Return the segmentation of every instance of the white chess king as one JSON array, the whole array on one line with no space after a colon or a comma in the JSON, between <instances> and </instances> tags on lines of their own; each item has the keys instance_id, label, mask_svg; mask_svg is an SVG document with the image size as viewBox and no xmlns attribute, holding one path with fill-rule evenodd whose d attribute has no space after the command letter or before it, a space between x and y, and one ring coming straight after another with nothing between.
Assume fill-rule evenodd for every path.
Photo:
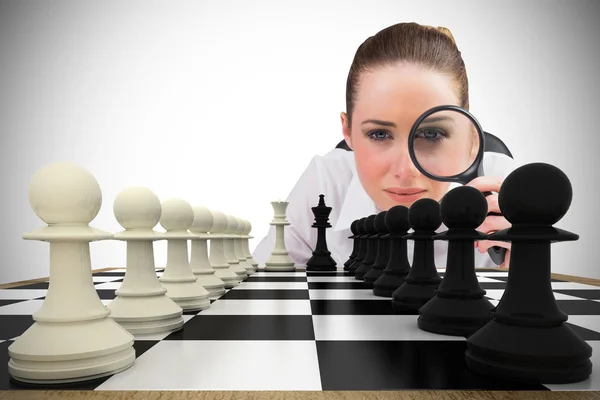
<instances>
[{"instance_id":1,"label":"white chess king","mask_svg":"<svg viewBox=\"0 0 600 400\"><path fill-rule=\"evenodd\" d=\"M285 246L284 235L284 227L291 224L286 219L286 210L289 202L283 201L276 201L271 203L274 210L274 218L270 225L274 225L276 229L276 240L274 248L269 258L265 264L265 271L294 271L296 270L294 261L291 258Z\"/></svg>"},{"instance_id":2,"label":"white chess king","mask_svg":"<svg viewBox=\"0 0 600 400\"><path fill-rule=\"evenodd\" d=\"M98 182L88 171L73 163L52 163L38 170L31 179L29 187L29 202L35 213L47 226L23 235L24 239L50 242L49 288L42 306L33 316L35 323L19 337L9 348L8 372L15 380L39 384L78 382L110 375L128 369L135 361L135 352L133 346L134 336L109 317L110 312L101 301L93 285L90 250L90 242L111 239L114 235L88 226L101 210L102 194Z\"/></svg>"}]
</instances>

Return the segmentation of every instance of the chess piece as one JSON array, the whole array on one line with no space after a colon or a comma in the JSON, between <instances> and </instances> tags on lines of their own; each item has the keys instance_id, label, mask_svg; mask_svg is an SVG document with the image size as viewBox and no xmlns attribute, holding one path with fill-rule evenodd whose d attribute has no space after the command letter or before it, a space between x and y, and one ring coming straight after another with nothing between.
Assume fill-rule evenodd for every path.
<instances>
[{"instance_id":1,"label":"chess piece","mask_svg":"<svg viewBox=\"0 0 600 400\"><path fill-rule=\"evenodd\" d=\"M135 361L134 336L109 317L110 311L100 300L93 283L89 242L112 239L114 235L88 226L98 214L102 204L102 195L100 187L94 176L80 166L70 163L57 162L45 166L36 171L29 184L29 202L34 212L47 226L22 235L23 239L49 242L50 251L49 270L49 287L41 308L33 314L34 323L8 347L8 372L17 381L35 384L70 383L90 380L115 374L130 367Z\"/></svg>"},{"instance_id":2,"label":"chess piece","mask_svg":"<svg viewBox=\"0 0 600 400\"><path fill-rule=\"evenodd\" d=\"M162 209L159 198L149 189L137 186L124 189L116 197L113 204L114 217L125 230L114 235L115 240L126 241L126 272L122 283L115 293L117 297L106 306L111 310L111 318L134 335L161 333L178 331L183 327L182 308L166 295L167 290L163 287L158 278L155 267L153 241L164 239L164 235L153 230L160 220Z\"/></svg>"},{"instance_id":3,"label":"chess piece","mask_svg":"<svg viewBox=\"0 0 600 400\"><path fill-rule=\"evenodd\" d=\"M352 235L347 238L353 240L353 249L348 259L344 264L344 271L348 271L350 267L354 262L358 253L359 245L358 232L356 228L359 220L354 220L351 224L350 228Z\"/></svg>"},{"instance_id":4,"label":"chess piece","mask_svg":"<svg viewBox=\"0 0 600 400\"><path fill-rule=\"evenodd\" d=\"M230 266L225 257L224 241L227 236L225 235L225 231L228 221L225 214L217 210L212 210L213 219L213 223L209 231L210 242L209 257L209 261L217 276L223 281L226 289L230 289L237 286L241 280L240 276L231 269Z\"/></svg>"},{"instance_id":5,"label":"chess piece","mask_svg":"<svg viewBox=\"0 0 600 400\"><path fill-rule=\"evenodd\" d=\"M363 280L365 275L372 267L377 257L378 243L379 237L375 225L376 214L368 216L365 222L365 233L364 237L366 241L366 254L360 266L355 271L354 275L356 280Z\"/></svg>"},{"instance_id":6,"label":"chess piece","mask_svg":"<svg viewBox=\"0 0 600 400\"><path fill-rule=\"evenodd\" d=\"M510 266L507 284L503 295L492 315L493 320L467 339L466 363L469 368L485 375L544 384L564 384L586 380L592 372L592 348L567 325L568 315L560 310L554 297L551 282L551 243L578 240L579 235L553 227L567 212L572 202L572 187L568 177L559 169L546 163L532 163L519 167L506 177L500 189L498 199L501 212L513 226L488 236L489 240L510 241L511 245Z\"/></svg>"},{"instance_id":7,"label":"chess piece","mask_svg":"<svg viewBox=\"0 0 600 400\"><path fill-rule=\"evenodd\" d=\"M331 227L328 221L332 208L325 206L324 195L320 193L319 198L318 206L311 209L315 218L315 221L311 227L316 228L318 236L315 250L312 253L312 257L308 260L306 268L307 271L336 271L336 263L327 247L326 236L326 229Z\"/></svg>"},{"instance_id":8,"label":"chess piece","mask_svg":"<svg viewBox=\"0 0 600 400\"><path fill-rule=\"evenodd\" d=\"M237 256L234 251L234 241L236 238L237 222L235 217L231 215L225 215L227 220L227 224L224 233L225 237L223 241L224 254L227 262L230 265L230 269L237 274L242 281L248 278L248 274L245 265L240 264L240 262Z\"/></svg>"},{"instance_id":9,"label":"chess piece","mask_svg":"<svg viewBox=\"0 0 600 400\"><path fill-rule=\"evenodd\" d=\"M162 213L159 223L167 231L163 234L167 240L167 261L165 269L159 280L167 290L167 295L172 299L185 311L197 311L206 309L210 307L209 293L200 283L191 269L188 256L188 242L193 234L188 230L193 223L194 213L190 204L181 199L168 199L162 203Z\"/></svg>"},{"instance_id":10,"label":"chess piece","mask_svg":"<svg viewBox=\"0 0 600 400\"><path fill-rule=\"evenodd\" d=\"M366 233L365 226L367 217L363 217L358 220L356 225L357 235L355 235L357 240L359 241L358 247L358 251L354 262L349 267L347 273L348 275L353 276L358 268L361 266L364 259L366 257L367 251L368 236Z\"/></svg>"},{"instance_id":11,"label":"chess piece","mask_svg":"<svg viewBox=\"0 0 600 400\"><path fill-rule=\"evenodd\" d=\"M245 227L242 237L243 241L242 240L243 245L242 246L243 254L246 258L247 262L252 266L255 272L258 271L258 265L252 257L252 255L249 249L249 239L252 239L253 237L249 235L251 231L252 227L250 222L244 219L243 220Z\"/></svg>"},{"instance_id":12,"label":"chess piece","mask_svg":"<svg viewBox=\"0 0 600 400\"><path fill-rule=\"evenodd\" d=\"M252 275L256 272L254 267L249 263L243 253L242 243L244 234L246 227L244 221L240 218L235 218L236 222L235 238L233 240L233 250L238 260L241 267L245 268L248 276Z\"/></svg>"},{"instance_id":13,"label":"chess piece","mask_svg":"<svg viewBox=\"0 0 600 400\"><path fill-rule=\"evenodd\" d=\"M449 191L441 200L440 207L442 221L449 230L434 236L434 240L445 240L449 242L448 247L446 271L435 296L426 304L419 309L418 325L420 329L435 333L454 336L469 336L481 328L491 320L491 311L494 307L490 301L484 297L486 291L481 288L476 275L474 262L475 254L474 241L487 238L485 234L476 230L483 222L487 216L488 208L486 197L477 189L470 186L459 186Z\"/></svg>"},{"instance_id":14,"label":"chess piece","mask_svg":"<svg viewBox=\"0 0 600 400\"><path fill-rule=\"evenodd\" d=\"M285 201L270 202L274 210L274 218L270 224L276 228L276 242L269 258L265 264L265 271L295 271L296 269L294 261L291 258L285 246L285 238L284 227L290 224L286 219L286 210L289 202Z\"/></svg>"},{"instance_id":15,"label":"chess piece","mask_svg":"<svg viewBox=\"0 0 600 400\"><path fill-rule=\"evenodd\" d=\"M194 218L190 230L193 235L191 238L191 244L190 267L195 276L198 278L198 282L209 292L209 300L214 300L225 294L225 282L215 274L215 270L211 266L208 256L208 250L207 241L211 238L208 232L212 227L214 220L212 212L207 208L203 206L193 206Z\"/></svg>"},{"instance_id":16,"label":"chess piece","mask_svg":"<svg viewBox=\"0 0 600 400\"><path fill-rule=\"evenodd\" d=\"M372 266L372 267L364 276L363 284L365 288L373 289L374 283L382 274L388 263L389 259L389 231L385 223L387 211L383 211L378 213L375 219L375 229L377 232L377 237L375 247L377 248L375 261Z\"/></svg>"},{"instance_id":17,"label":"chess piece","mask_svg":"<svg viewBox=\"0 0 600 400\"><path fill-rule=\"evenodd\" d=\"M408 225L413 229L413 233L407 234L402 238L414 241L413 259L410 270L404 281L392 294L392 307L397 311L404 313L417 314L419 309L433 298L442 280L437 271L435 261L434 242L433 238L436 234L436 230L441 226L440 204L436 200L428 198L422 198L415 201L408 210Z\"/></svg>"},{"instance_id":18,"label":"chess piece","mask_svg":"<svg viewBox=\"0 0 600 400\"><path fill-rule=\"evenodd\" d=\"M373 291L374 295L384 297L392 297L393 292L403 284L410 271L410 265L407 252L407 239L404 237L410 228L408 215L409 209L405 206L401 205L397 205L392 207L387 211L384 222L389 233L382 238L388 241L389 254L387 262L381 274L375 281L373 285Z\"/></svg>"}]
</instances>

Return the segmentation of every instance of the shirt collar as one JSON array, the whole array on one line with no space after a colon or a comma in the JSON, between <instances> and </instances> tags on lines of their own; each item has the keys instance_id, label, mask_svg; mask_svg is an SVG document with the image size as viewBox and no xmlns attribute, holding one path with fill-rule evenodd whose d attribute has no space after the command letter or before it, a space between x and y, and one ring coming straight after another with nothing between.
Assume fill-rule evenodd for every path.
<instances>
[{"instance_id":1,"label":"shirt collar","mask_svg":"<svg viewBox=\"0 0 600 400\"><path fill-rule=\"evenodd\" d=\"M353 176L339 213L337 221L332 229L334 231L349 230L353 221L379 212L375 204L364 189L361 183L357 173L355 164L352 165ZM461 184L452 182L449 186L448 191L449 191L456 187L461 186Z\"/></svg>"}]
</instances>

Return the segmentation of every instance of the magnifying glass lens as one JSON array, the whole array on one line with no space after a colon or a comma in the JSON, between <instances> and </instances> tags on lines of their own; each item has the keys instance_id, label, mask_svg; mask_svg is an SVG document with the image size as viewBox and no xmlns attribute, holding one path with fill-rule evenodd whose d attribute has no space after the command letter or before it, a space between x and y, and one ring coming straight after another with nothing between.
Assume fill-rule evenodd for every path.
<instances>
[{"instance_id":1,"label":"magnifying glass lens","mask_svg":"<svg viewBox=\"0 0 600 400\"><path fill-rule=\"evenodd\" d=\"M455 110L441 110L428 115L416 128L412 145L417 163L428 173L443 178L452 177L467 171L477 158L480 142L477 126L465 115Z\"/></svg>"}]
</instances>

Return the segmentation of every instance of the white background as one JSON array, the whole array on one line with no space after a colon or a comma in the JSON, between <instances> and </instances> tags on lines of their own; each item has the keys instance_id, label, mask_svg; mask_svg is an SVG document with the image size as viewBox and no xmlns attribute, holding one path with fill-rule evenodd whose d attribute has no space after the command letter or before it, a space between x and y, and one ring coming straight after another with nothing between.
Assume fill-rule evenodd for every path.
<instances>
[{"instance_id":1,"label":"white background","mask_svg":"<svg viewBox=\"0 0 600 400\"><path fill-rule=\"evenodd\" d=\"M92 226L112 232L121 230L112 213L112 203L118 192L130 185L146 185L162 199L176 197L248 219L253 225L252 249L267 232L273 212L269 201L285 198L312 157L330 151L342 137L339 113L345 109L345 82L356 48L369 36L396 22L411 21L450 28L465 59L470 83L471 110L486 130L502 137L520 163L543 161L559 166L572 180L574 195L571 211L556 225L582 235L578 242L553 244L553 272L600 278L596 254L597 184L599 54L598 3L591 1L354 1L55 1L47 2L0 2L0 149L2 204L0 283L48 276L48 244L23 240L20 235L43 225L28 205L28 181L38 168L53 161L72 161L86 168L96 177L103 191L103 206ZM93 269L125 265L125 244L111 241L91 244ZM166 242L155 243L157 265L166 261Z\"/></svg>"}]
</instances>

